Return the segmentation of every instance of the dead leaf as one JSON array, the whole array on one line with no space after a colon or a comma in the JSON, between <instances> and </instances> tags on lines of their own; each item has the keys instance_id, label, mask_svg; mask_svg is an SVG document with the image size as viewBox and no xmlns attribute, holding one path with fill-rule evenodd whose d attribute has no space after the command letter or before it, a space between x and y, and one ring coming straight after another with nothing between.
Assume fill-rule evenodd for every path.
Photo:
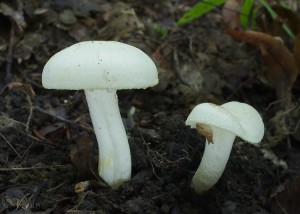
<instances>
[{"instance_id":1,"label":"dead leaf","mask_svg":"<svg viewBox=\"0 0 300 214\"><path fill-rule=\"evenodd\" d=\"M297 35L300 31L299 22L300 24L300 18L298 14L291 10L285 7L283 7L279 5L275 5L272 9L276 12L279 17L277 18L280 22L282 24L287 24L287 25L291 30L293 33ZM282 30L282 27L281 28Z\"/></svg>"},{"instance_id":2,"label":"dead leaf","mask_svg":"<svg viewBox=\"0 0 300 214\"><path fill-rule=\"evenodd\" d=\"M236 29L240 27L240 13L241 7L242 5L240 0L227 0L222 9L222 13L224 21L228 29Z\"/></svg>"},{"instance_id":3,"label":"dead leaf","mask_svg":"<svg viewBox=\"0 0 300 214\"><path fill-rule=\"evenodd\" d=\"M300 31L299 22L300 24L300 18L298 14L297 14L293 11L285 7L283 7L279 5L274 5L272 8L277 15L275 19L271 17L269 12L264 9L263 13L258 18L257 23L260 28L265 32L270 34L274 36L279 36L282 38L286 38L287 36L285 31L282 26L285 23L296 36Z\"/></svg>"},{"instance_id":4,"label":"dead leaf","mask_svg":"<svg viewBox=\"0 0 300 214\"><path fill-rule=\"evenodd\" d=\"M74 11L82 16L89 16L91 11L95 13L103 12L101 11L103 10L102 5L105 3L101 3L104 1L98 0L79 0L67 1L55 0L51 0L51 6L54 8L70 8Z\"/></svg>"},{"instance_id":5,"label":"dead leaf","mask_svg":"<svg viewBox=\"0 0 300 214\"><path fill-rule=\"evenodd\" d=\"M109 11L109 17L107 21L107 24L102 28L98 32L101 38L101 39L105 39L116 40L117 41L121 39L128 38L133 35L139 34L143 34L143 32L145 28L144 24L140 21L136 14L134 9L123 3L120 2L116 3L115 8L111 11Z\"/></svg>"},{"instance_id":6,"label":"dead leaf","mask_svg":"<svg viewBox=\"0 0 300 214\"><path fill-rule=\"evenodd\" d=\"M295 41L293 51L294 56L296 63L298 67L298 70L300 70L300 33L299 33L296 38Z\"/></svg>"},{"instance_id":7,"label":"dead leaf","mask_svg":"<svg viewBox=\"0 0 300 214\"><path fill-rule=\"evenodd\" d=\"M16 45L14 52L14 57L17 58L19 63L20 63L24 60L28 60L31 56L31 55L35 53L34 50L42 41L42 37L40 34L36 33L27 33L26 35L25 33L24 39Z\"/></svg>"},{"instance_id":8,"label":"dead leaf","mask_svg":"<svg viewBox=\"0 0 300 214\"><path fill-rule=\"evenodd\" d=\"M32 130L35 136L42 140L46 140L47 142L48 143L54 146L56 146L65 143L70 140L70 133L69 128L65 125L67 124L60 122L58 122L51 125L42 127L42 128L38 130L34 128Z\"/></svg>"},{"instance_id":9,"label":"dead leaf","mask_svg":"<svg viewBox=\"0 0 300 214\"><path fill-rule=\"evenodd\" d=\"M18 124L15 120L11 119L9 116L4 113L1 113L0 116L0 130L13 127L14 128L16 128Z\"/></svg>"},{"instance_id":10,"label":"dead leaf","mask_svg":"<svg viewBox=\"0 0 300 214\"><path fill-rule=\"evenodd\" d=\"M158 66L159 76L159 83L155 86L153 88L154 91L161 91L165 90L171 81L174 81L174 74L173 69L171 63L167 59L167 55L170 55L171 50L169 49L167 45L169 44L166 42L158 46L151 56L151 57L155 62Z\"/></svg>"},{"instance_id":11,"label":"dead leaf","mask_svg":"<svg viewBox=\"0 0 300 214\"><path fill-rule=\"evenodd\" d=\"M15 10L6 4L4 3L0 3L0 13L1 13L6 16L10 17L16 24L21 32L23 32L27 24L26 23L23 14L23 10L20 8L17 9L19 10Z\"/></svg>"},{"instance_id":12,"label":"dead leaf","mask_svg":"<svg viewBox=\"0 0 300 214\"><path fill-rule=\"evenodd\" d=\"M43 21L43 23L48 24L57 22L59 19L59 14L57 12L50 8L39 8L34 11L34 15L39 16L37 17Z\"/></svg>"},{"instance_id":13,"label":"dead leaf","mask_svg":"<svg viewBox=\"0 0 300 214\"><path fill-rule=\"evenodd\" d=\"M272 194L272 196L271 197L275 199L273 202L272 209L272 213L277 214L282 213L295 214L299 214L300 212L299 197L300 199L300 176L297 176L294 180L290 182L286 182L284 185L280 185L276 192Z\"/></svg>"},{"instance_id":14,"label":"dead leaf","mask_svg":"<svg viewBox=\"0 0 300 214\"><path fill-rule=\"evenodd\" d=\"M30 201L28 195L25 195L21 188L15 187L11 188L10 188L5 191L3 199L9 207L22 209L24 210L28 210L30 203Z\"/></svg>"},{"instance_id":15,"label":"dead leaf","mask_svg":"<svg viewBox=\"0 0 300 214\"><path fill-rule=\"evenodd\" d=\"M35 91L33 89L32 85L29 83L11 82L13 83L9 83L6 87L11 90L12 89L19 89L24 91L33 97L37 96L36 95Z\"/></svg>"},{"instance_id":16,"label":"dead leaf","mask_svg":"<svg viewBox=\"0 0 300 214\"><path fill-rule=\"evenodd\" d=\"M59 15L59 19L62 24L69 25L75 24L77 21L77 19L72 10L66 9L68 10L63 10Z\"/></svg>"},{"instance_id":17,"label":"dead leaf","mask_svg":"<svg viewBox=\"0 0 300 214\"><path fill-rule=\"evenodd\" d=\"M88 180L92 179L92 180L96 179L99 180L99 176L97 172L97 162L94 157L94 140L92 139L88 136L83 136L78 140L74 146L71 151L71 159L73 163L77 170L79 180Z\"/></svg>"},{"instance_id":18,"label":"dead leaf","mask_svg":"<svg viewBox=\"0 0 300 214\"><path fill-rule=\"evenodd\" d=\"M289 105L291 98L291 90L293 85L297 78L299 71L296 65L295 59L293 55L283 43L282 40L264 33L252 31L244 31L230 30L226 30L226 33L235 39L243 41L248 43L260 49L262 56L264 62L267 68L267 72L268 76L272 83L275 89L278 99L282 102L282 106L286 106Z\"/></svg>"},{"instance_id":19,"label":"dead leaf","mask_svg":"<svg viewBox=\"0 0 300 214\"><path fill-rule=\"evenodd\" d=\"M287 135L292 135L294 139L300 140L300 127L299 129L300 121L300 106L291 104L289 107L276 111L276 113L273 117L268 120L268 125L269 127L265 134L266 134L266 138L268 142L270 142L269 146L275 146L282 142L283 142L284 137L285 139Z\"/></svg>"},{"instance_id":20,"label":"dead leaf","mask_svg":"<svg viewBox=\"0 0 300 214\"><path fill-rule=\"evenodd\" d=\"M95 20L89 17L85 17L84 19L81 19L71 26L69 31L68 34L75 39L77 40L75 41L82 41L87 40L89 39L91 34L97 29L97 24Z\"/></svg>"},{"instance_id":21,"label":"dead leaf","mask_svg":"<svg viewBox=\"0 0 300 214\"><path fill-rule=\"evenodd\" d=\"M94 187L103 188L107 188L109 187L108 184L100 182L96 180L86 180L88 181L83 181L76 184L74 189L75 191L75 193L81 193L93 188Z\"/></svg>"}]
</instances>

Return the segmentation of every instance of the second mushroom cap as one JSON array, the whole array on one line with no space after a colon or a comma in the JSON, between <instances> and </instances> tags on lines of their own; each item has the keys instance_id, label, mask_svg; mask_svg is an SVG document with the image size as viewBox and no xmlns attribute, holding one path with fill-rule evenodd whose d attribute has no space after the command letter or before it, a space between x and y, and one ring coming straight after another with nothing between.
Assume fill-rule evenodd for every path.
<instances>
[{"instance_id":1,"label":"second mushroom cap","mask_svg":"<svg viewBox=\"0 0 300 214\"><path fill-rule=\"evenodd\" d=\"M264 134L264 125L260 115L258 113L254 108L247 104L234 101L223 104L224 105L219 106L211 103L203 103L195 107L192 111L188 117L186 121L186 125L188 125L192 128L196 128L196 124L203 124L209 126L215 126L229 131L233 133L243 139L251 143L258 143L262 138Z\"/></svg>"}]
</instances>

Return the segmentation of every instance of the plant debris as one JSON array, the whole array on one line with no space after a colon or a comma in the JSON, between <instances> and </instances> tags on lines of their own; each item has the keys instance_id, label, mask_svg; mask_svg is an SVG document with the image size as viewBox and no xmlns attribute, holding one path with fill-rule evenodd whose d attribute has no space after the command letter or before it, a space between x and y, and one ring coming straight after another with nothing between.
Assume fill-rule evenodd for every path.
<instances>
[{"instance_id":1,"label":"plant debris","mask_svg":"<svg viewBox=\"0 0 300 214\"><path fill-rule=\"evenodd\" d=\"M220 7L209 6L210 12L188 24L177 26L177 20L196 2L192 1L118 1L80 0L68 1L50 0L5 0L0 3L0 183L0 213L64 213L68 212L119 213L299 213L297 203L300 171L299 146L300 135L299 78L299 36L294 40L282 35L273 35L273 30L264 29L264 32L227 30ZM160 83L157 87L141 90L118 91L120 111L126 128L132 159L132 178L114 191L104 183L97 173L98 148L83 91L47 90L43 88L41 79L43 67L53 54L77 42L87 40L115 40L136 46L152 57L158 67ZM259 146L247 145L237 138L225 171L215 187L203 195L197 195L189 188L191 179L200 162L205 147L205 138L185 125L185 121L193 106L203 102L221 104L232 100L248 103L255 107L263 118L267 133ZM298 19L293 19L284 11L278 9L281 19L277 20L282 25L287 16L290 29L299 26ZM237 18L226 15L232 28L240 28ZM231 7L239 13L240 4ZM274 37L282 36L284 43ZM255 45L250 46L234 39ZM292 26L290 20L296 20Z\"/></svg>"}]
</instances>

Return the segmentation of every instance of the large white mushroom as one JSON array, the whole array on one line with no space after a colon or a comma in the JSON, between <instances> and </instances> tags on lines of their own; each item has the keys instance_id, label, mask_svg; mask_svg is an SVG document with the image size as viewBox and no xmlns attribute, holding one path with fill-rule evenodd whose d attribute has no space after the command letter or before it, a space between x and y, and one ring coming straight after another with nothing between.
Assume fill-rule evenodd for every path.
<instances>
[{"instance_id":1,"label":"large white mushroom","mask_svg":"<svg viewBox=\"0 0 300 214\"><path fill-rule=\"evenodd\" d=\"M59 52L50 58L43 70L42 79L42 83L45 88L52 89L71 89L75 90L84 89L91 117L99 148L99 164L98 168L99 174L111 187L116 188L125 181L130 179L131 175L131 156L127 136L122 121L118 105L118 100L116 92L119 89L143 89L158 84L158 76L156 67L153 61L142 51L132 46L123 43L111 41L88 41L75 44Z\"/></svg>"},{"instance_id":2,"label":"large white mushroom","mask_svg":"<svg viewBox=\"0 0 300 214\"><path fill-rule=\"evenodd\" d=\"M191 187L198 193L205 192L215 185L221 176L227 164L235 137L237 136L251 143L256 143L260 142L264 134L264 125L261 117L257 111L254 108L247 104L238 102L229 102L220 106L210 103L203 103L196 106L189 115L186 121L186 125L188 125L192 128L195 128L206 137L206 144L204 153L200 164L191 182Z\"/></svg>"}]
</instances>

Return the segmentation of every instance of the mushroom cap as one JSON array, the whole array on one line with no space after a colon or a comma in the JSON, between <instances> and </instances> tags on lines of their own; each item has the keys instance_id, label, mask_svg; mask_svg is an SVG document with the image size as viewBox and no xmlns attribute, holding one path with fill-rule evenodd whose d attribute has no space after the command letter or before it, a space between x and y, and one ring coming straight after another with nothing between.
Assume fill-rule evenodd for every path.
<instances>
[{"instance_id":1,"label":"mushroom cap","mask_svg":"<svg viewBox=\"0 0 300 214\"><path fill-rule=\"evenodd\" d=\"M197 124L201 124L218 127L233 133L248 142L252 143L256 143L260 142L264 134L264 125L261 117L257 111L251 106L247 104L233 101L224 104L220 106L210 103L203 103L196 106L192 111L188 117L185 124L191 126L191 128L195 128Z\"/></svg>"},{"instance_id":2,"label":"mushroom cap","mask_svg":"<svg viewBox=\"0 0 300 214\"><path fill-rule=\"evenodd\" d=\"M154 63L149 56L139 49L123 43L112 41L85 41L73 45L62 50L51 57L44 67L42 77L42 83L45 88L52 89L108 89L122 89L145 88L156 85L158 82L158 75L156 67Z\"/></svg>"}]
</instances>

